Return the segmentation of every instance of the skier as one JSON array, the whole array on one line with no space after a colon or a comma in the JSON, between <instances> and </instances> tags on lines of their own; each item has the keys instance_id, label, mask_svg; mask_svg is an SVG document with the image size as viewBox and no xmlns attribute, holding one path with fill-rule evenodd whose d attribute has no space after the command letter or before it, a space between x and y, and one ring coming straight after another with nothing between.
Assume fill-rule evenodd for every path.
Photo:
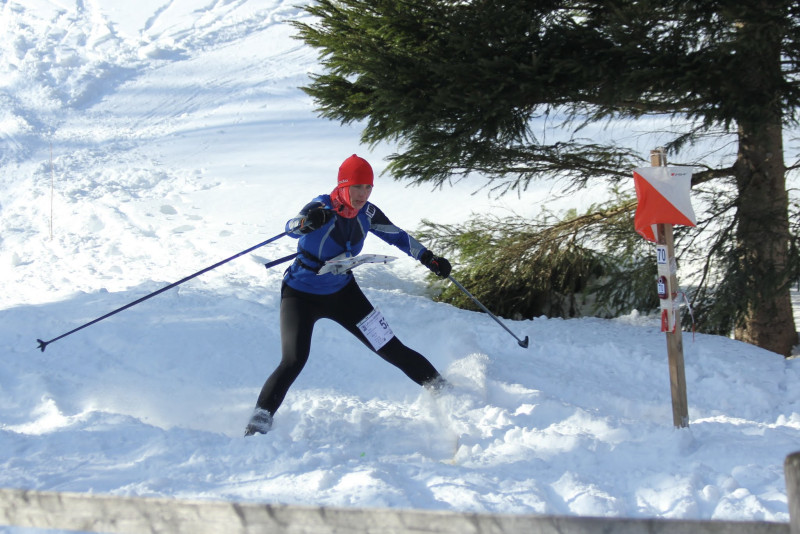
<instances>
[{"instance_id":1,"label":"skier","mask_svg":"<svg viewBox=\"0 0 800 534\"><path fill-rule=\"evenodd\" d=\"M280 320L282 355L281 362L266 381L257 400L256 407L245 430L245 436L267 433L271 429L274 415L292 384L299 375L309 356L313 326L318 319L327 318L337 322L388 362L396 366L419 385L434 390L441 389L446 383L440 374L425 357L401 343L393 334L383 318L364 295L351 272L317 274L326 261L338 257L356 256L361 251L368 231L415 258L441 278L449 277L451 266L447 259L435 255L403 230L392 224L380 209L368 201L373 187L373 170L366 160L354 154L343 162L338 171L338 184L330 195L321 195L305 206L296 217L288 221L286 227L292 237L298 238L298 256L285 273L281 291Z\"/></svg>"}]
</instances>

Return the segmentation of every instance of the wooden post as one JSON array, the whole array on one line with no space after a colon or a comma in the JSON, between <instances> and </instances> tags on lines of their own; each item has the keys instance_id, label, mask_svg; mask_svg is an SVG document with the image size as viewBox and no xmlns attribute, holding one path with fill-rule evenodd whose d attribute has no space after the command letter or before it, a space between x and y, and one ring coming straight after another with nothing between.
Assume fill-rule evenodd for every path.
<instances>
[{"instance_id":1,"label":"wooden post","mask_svg":"<svg viewBox=\"0 0 800 534\"><path fill-rule=\"evenodd\" d=\"M659 274L659 292L666 296L662 301L662 330L666 332L674 426L680 428L688 427L689 423L687 393L681 328L680 321L677 311L678 305L676 300L678 295L677 266L675 255L672 224L657 224L655 233L657 248L657 258ZM666 166L666 154L662 148L651 151L651 166Z\"/></svg>"},{"instance_id":2,"label":"wooden post","mask_svg":"<svg viewBox=\"0 0 800 534\"><path fill-rule=\"evenodd\" d=\"M790 534L800 534L800 452L796 452L786 457L784 464L784 470L787 494L787 501L790 519Z\"/></svg>"}]
</instances>

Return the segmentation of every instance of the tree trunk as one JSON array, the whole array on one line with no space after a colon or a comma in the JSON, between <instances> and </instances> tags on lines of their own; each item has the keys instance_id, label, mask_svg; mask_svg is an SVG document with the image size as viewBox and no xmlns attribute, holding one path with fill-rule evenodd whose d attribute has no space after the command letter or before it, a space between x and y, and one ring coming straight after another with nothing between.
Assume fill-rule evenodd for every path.
<instances>
[{"instance_id":1,"label":"tree trunk","mask_svg":"<svg viewBox=\"0 0 800 534\"><path fill-rule=\"evenodd\" d=\"M744 276L741 320L735 328L735 338L788 357L797 340L791 301L788 265L790 236L788 214L788 198L783 157L781 100L781 33L778 28L739 22L737 48L731 58L738 70L737 84L739 143L735 174L738 190L738 224L737 231L740 271Z\"/></svg>"},{"instance_id":2,"label":"tree trunk","mask_svg":"<svg viewBox=\"0 0 800 534\"><path fill-rule=\"evenodd\" d=\"M736 178L739 194L737 235L740 248L740 267L745 276L742 322L735 328L735 338L788 357L797 341L790 294L790 281L787 274L789 246L788 193L786 189L781 123L779 119L739 126L739 149L736 167Z\"/></svg>"}]
</instances>

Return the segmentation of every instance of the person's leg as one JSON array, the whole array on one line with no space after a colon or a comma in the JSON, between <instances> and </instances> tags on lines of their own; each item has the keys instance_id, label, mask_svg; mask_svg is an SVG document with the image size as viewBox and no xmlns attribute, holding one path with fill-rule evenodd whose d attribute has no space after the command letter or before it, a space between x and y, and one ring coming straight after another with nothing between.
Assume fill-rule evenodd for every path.
<instances>
[{"instance_id":1,"label":"person's leg","mask_svg":"<svg viewBox=\"0 0 800 534\"><path fill-rule=\"evenodd\" d=\"M281 300L280 318L282 359L278 366L267 380L264 385L257 401L257 406L274 414L282 402L289 388L299 375L308 360L314 323L317 319L313 306L288 288Z\"/></svg>"},{"instance_id":2,"label":"person's leg","mask_svg":"<svg viewBox=\"0 0 800 534\"><path fill-rule=\"evenodd\" d=\"M341 291L341 298L337 300L335 309L327 310L327 316L341 325L363 342L367 346L388 362L397 367L416 383L438 389L444 384L444 380L428 359L403 344L395 335L384 345L376 350L357 325L363 319L375 309L354 280Z\"/></svg>"},{"instance_id":3,"label":"person's leg","mask_svg":"<svg viewBox=\"0 0 800 534\"><path fill-rule=\"evenodd\" d=\"M280 308L281 348L282 352L281 362L265 382L256 403L256 408L244 434L251 435L256 432L265 433L271 428L272 417L282 403L290 387L299 375L308 360L314 324L318 317L314 303L303 298L301 294L284 285Z\"/></svg>"}]
</instances>

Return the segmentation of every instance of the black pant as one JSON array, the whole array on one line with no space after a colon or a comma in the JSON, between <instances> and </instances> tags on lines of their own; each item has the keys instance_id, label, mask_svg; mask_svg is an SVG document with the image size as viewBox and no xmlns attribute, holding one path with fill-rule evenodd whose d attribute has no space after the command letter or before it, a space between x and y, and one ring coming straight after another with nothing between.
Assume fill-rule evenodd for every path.
<instances>
[{"instance_id":1,"label":"black pant","mask_svg":"<svg viewBox=\"0 0 800 534\"><path fill-rule=\"evenodd\" d=\"M282 360L265 383L257 401L257 407L274 414L283 401L287 391L299 375L309 357L313 327L317 320L324 318L330 319L341 325L384 359L397 367L415 382L421 385L442 379L440 374L425 357L402 344L395 336L376 352L356 325L374 309L353 278L347 286L332 295L317 295L299 291L284 284L281 291L280 323L281 327Z\"/></svg>"}]
</instances>

